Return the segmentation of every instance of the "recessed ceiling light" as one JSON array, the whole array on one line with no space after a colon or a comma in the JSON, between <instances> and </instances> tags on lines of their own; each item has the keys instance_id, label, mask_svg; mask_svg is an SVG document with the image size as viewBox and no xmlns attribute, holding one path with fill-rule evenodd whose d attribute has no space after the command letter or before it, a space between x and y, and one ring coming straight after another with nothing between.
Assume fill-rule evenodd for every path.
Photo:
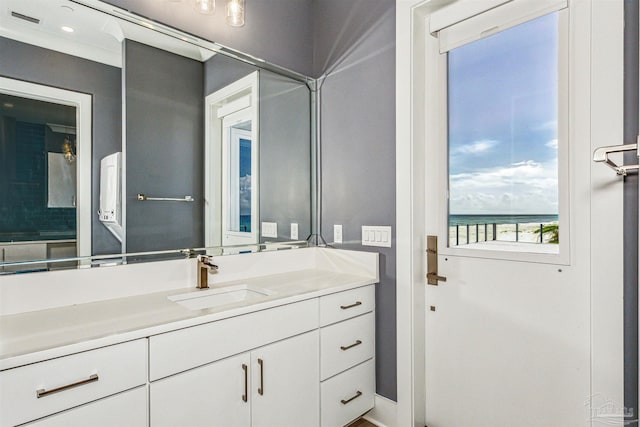
<instances>
[{"instance_id":1,"label":"recessed ceiling light","mask_svg":"<svg viewBox=\"0 0 640 427\"><path fill-rule=\"evenodd\" d=\"M73 33L75 30L71 27L67 26L63 26L60 28L64 31L69 33Z\"/></svg>"},{"instance_id":2,"label":"recessed ceiling light","mask_svg":"<svg viewBox=\"0 0 640 427\"><path fill-rule=\"evenodd\" d=\"M14 106L14 104L9 102L5 102L4 104L3 102L3 107L9 108L13 108Z\"/></svg>"}]
</instances>

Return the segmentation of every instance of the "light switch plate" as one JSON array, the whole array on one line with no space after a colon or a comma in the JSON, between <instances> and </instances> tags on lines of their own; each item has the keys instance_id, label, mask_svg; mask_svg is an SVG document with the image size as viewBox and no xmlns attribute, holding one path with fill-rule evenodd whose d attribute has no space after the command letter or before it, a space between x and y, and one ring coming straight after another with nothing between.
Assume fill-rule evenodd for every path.
<instances>
[{"instance_id":1,"label":"light switch plate","mask_svg":"<svg viewBox=\"0 0 640 427\"><path fill-rule=\"evenodd\" d=\"M334 235L333 242L336 243L343 243L343 236L342 229L342 225L334 225Z\"/></svg>"},{"instance_id":2,"label":"light switch plate","mask_svg":"<svg viewBox=\"0 0 640 427\"><path fill-rule=\"evenodd\" d=\"M392 233L391 226L362 226L362 246L391 247Z\"/></svg>"},{"instance_id":3,"label":"light switch plate","mask_svg":"<svg viewBox=\"0 0 640 427\"><path fill-rule=\"evenodd\" d=\"M290 236L291 240L298 240L298 224L296 223L291 223L290 226Z\"/></svg>"},{"instance_id":4,"label":"light switch plate","mask_svg":"<svg viewBox=\"0 0 640 427\"><path fill-rule=\"evenodd\" d=\"M262 237L276 238L278 237L277 230L277 223L275 222L262 222L261 225L261 231Z\"/></svg>"}]
</instances>

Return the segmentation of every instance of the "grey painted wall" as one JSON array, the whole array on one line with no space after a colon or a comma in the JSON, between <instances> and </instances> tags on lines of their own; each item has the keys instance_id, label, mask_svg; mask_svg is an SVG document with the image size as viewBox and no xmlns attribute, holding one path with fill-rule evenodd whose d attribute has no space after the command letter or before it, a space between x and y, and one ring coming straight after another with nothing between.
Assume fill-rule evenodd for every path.
<instances>
[{"instance_id":1,"label":"grey painted wall","mask_svg":"<svg viewBox=\"0 0 640 427\"><path fill-rule=\"evenodd\" d=\"M125 57L124 66L126 97L126 141L127 219L126 232L128 252L200 247L204 245L203 210L204 121L203 98L204 67L202 63L132 41L125 41ZM137 193L158 197L180 197L191 195L196 200L192 203L170 202L136 201Z\"/></svg>"},{"instance_id":2,"label":"grey painted wall","mask_svg":"<svg viewBox=\"0 0 640 427\"><path fill-rule=\"evenodd\" d=\"M259 187L260 221L278 222L279 240L290 240L290 223L297 223L299 228L299 239L305 239L309 236L311 224L310 141L310 94L307 86L293 80L262 70L259 75L259 134L260 142ZM208 95L249 74L258 68L227 57L216 55L205 63L205 95ZM260 240L274 241L273 237Z\"/></svg>"},{"instance_id":3,"label":"grey painted wall","mask_svg":"<svg viewBox=\"0 0 640 427\"><path fill-rule=\"evenodd\" d=\"M396 362L396 262L395 237L392 248L365 248L360 245L361 225L391 225L395 234L395 0L314 0L314 75L327 75L321 88L322 187L322 234L329 243L333 240L333 224L342 224L344 244L335 247L362 250L372 250L380 253L380 280L376 292L376 367L377 393L393 400L397 397Z\"/></svg>"},{"instance_id":4,"label":"grey painted wall","mask_svg":"<svg viewBox=\"0 0 640 427\"><path fill-rule=\"evenodd\" d=\"M313 38L310 30L312 23L312 0L247 0L245 26L238 28L231 27L225 23L225 2L218 0L216 14L209 16L200 14L191 6L192 0L180 2L173 2L153 0L107 0L106 2L181 29L208 40L218 43L308 75L311 75L312 52Z\"/></svg>"},{"instance_id":5,"label":"grey painted wall","mask_svg":"<svg viewBox=\"0 0 640 427\"><path fill-rule=\"evenodd\" d=\"M638 206L638 174L626 176L624 184L624 324L625 403L627 409L633 408L633 412L636 416L636 421L630 422L628 426L637 427L638 401ZM638 17L639 9L638 0L625 0L624 6L625 20L624 35L625 39L624 52L624 144L635 143L638 133L639 111L638 44L639 40L638 31ZM638 160L634 153L627 153L624 160L629 164L635 164Z\"/></svg>"},{"instance_id":6,"label":"grey painted wall","mask_svg":"<svg viewBox=\"0 0 640 427\"><path fill-rule=\"evenodd\" d=\"M117 68L0 37L0 75L84 93L92 94L93 122L92 196L92 212L97 212L99 205L99 171L100 159L107 155L121 150L121 70ZM96 215L92 215L92 250L94 254L120 253L120 244L98 220Z\"/></svg>"}]
</instances>

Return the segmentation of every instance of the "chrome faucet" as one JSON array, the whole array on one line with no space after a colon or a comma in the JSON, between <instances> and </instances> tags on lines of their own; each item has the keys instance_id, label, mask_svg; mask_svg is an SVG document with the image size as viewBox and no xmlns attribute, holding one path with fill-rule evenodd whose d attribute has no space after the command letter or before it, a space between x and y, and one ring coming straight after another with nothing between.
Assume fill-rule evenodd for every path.
<instances>
[{"instance_id":1,"label":"chrome faucet","mask_svg":"<svg viewBox=\"0 0 640 427\"><path fill-rule=\"evenodd\" d=\"M208 281L208 274L217 272L219 267L213 263L212 257L204 255L198 255L197 260L197 283L196 288L200 289L204 289L209 288Z\"/></svg>"}]
</instances>

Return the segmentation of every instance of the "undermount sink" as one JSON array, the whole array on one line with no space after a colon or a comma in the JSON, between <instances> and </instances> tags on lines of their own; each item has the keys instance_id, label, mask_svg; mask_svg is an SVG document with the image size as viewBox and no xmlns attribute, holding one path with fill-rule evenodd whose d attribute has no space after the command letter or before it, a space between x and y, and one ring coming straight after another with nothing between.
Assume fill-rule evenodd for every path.
<instances>
[{"instance_id":1,"label":"undermount sink","mask_svg":"<svg viewBox=\"0 0 640 427\"><path fill-rule=\"evenodd\" d=\"M170 296L169 295L168 299L191 310L196 310L205 309L238 302L251 302L259 300L267 296L273 295L276 293L266 289L244 284L231 286L211 289Z\"/></svg>"}]
</instances>

